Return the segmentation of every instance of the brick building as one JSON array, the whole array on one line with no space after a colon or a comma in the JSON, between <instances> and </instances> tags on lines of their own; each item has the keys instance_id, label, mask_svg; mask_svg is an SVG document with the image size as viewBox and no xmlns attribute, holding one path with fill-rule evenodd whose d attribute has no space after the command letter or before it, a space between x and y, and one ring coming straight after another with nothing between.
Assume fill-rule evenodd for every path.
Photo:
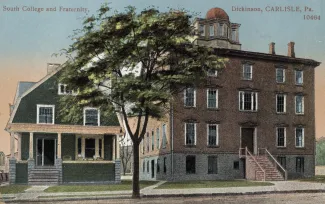
<instances>
[{"instance_id":1,"label":"brick building","mask_svg":"<svg viewBox=\"0 0 325 204\"><path fill-rule=\"evenodd\" d=\"M192 180L237 179L244 178L256 180L281 180L289 178L307 177L314 176L315 168L315 137L314 70L320 63L313 60L295 57L294 42L288 42L288 56L276 55L274 42L269 44L269 53L261 53L241 50L241 45L239 41L239 32L240 24L230 22L229 17L225 11L219 8L212 8L207 13L206 18L195 19L194 24L200 32L196 41L197 45L214 47L217 55L228 58L228 62L225 68L215 73L210 73L201 87L190 87L175 97L170 112L163 121L150 119L146 134L140 148L140 179L145 180Z\"/></svg>"}]
</instances>

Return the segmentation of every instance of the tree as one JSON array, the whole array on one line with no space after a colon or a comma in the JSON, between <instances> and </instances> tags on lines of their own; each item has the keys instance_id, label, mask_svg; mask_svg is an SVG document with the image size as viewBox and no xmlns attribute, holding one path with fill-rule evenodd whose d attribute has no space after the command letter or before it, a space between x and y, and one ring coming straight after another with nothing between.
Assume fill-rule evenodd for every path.
<instances>
[{"instance_id":1,"label":"tree","mask_svg":"<svg viewBox=\"0 0 325 204\"><path fill-rule=\"evenodd\" d=\"M133 150L130 143L131 141L129 140L131 140L125 133L124 135L120 140L121 147L120 152L121 150L120 156L123 168L123 175L125 175L128 167L129 163L131 160L133 154Z\"/></svg>"},{"instance_id":2,"label":"tree","mask_svg":"<svg viewBox=\"0 0 325 204\"><path fill-rule=\"evenodd\" d=\"M78 90L77 96L71 97L64 97L61 102L67 109L60 114L67 120L77 120L76 112L83 106L89 106L100 107L101 113L110 114L113 110L120 116L125 124L125 130L131 138L133 147L133 198L140 198L139 179L139 146L145 134L149 118L160 118L164 117L172 101L174 95L190 86L198 86L206 76L208 70L221 69L224 65L225 60L217 56L212 48L197 46L193 42L198 31L191 24L191 15L184 10L176 11L172 9L166 12L161 12L153 7L147 8L137 14L135 7L127 7L124 12L112 12L107 4L103 4L96 15L85 19L82 29L76 31L73 36L74 43L62 52L71 59L65 63L61 80L74 90ZM137 118L136 127L132 131L128 120L131 116Z\"/></svg>"}]
</instances>

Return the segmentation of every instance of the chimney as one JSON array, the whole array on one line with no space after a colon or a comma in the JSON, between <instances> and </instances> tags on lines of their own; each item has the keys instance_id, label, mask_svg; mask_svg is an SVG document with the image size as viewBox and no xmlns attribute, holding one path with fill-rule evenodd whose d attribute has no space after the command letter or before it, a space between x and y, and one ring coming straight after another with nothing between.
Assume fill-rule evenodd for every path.
<instances>
[{"instance_id":1,"label":"chimney","mask_svg":"<svg viewBox=\"0 0 325 204\"><path fill-rule=\"evenodd\" d=\"M56 70L61 64L53 63L47 63L47 74L49 74Z\"/></svg>"},{"instance_id":2,"label":"chimney","mask_svg":"<svg viewBox=\"0 0 325 204\"><path fill-rule=\"evenodd\" d=\"M289 42L288 45L288 55L289 57L293 57L294 58L295 57L294 46L295 43L293 42Z\"/></svg>"},{"instance_id":3,"label":"chimney","mask_svg":"<svg viewBox=\"0 0 325 204\"><path fill-rule=\"evenodd\" d=\"M269 45L269 54L271 54L275 55L275 43L273 42L272 41Z\"/></svg>"}]
</instances>

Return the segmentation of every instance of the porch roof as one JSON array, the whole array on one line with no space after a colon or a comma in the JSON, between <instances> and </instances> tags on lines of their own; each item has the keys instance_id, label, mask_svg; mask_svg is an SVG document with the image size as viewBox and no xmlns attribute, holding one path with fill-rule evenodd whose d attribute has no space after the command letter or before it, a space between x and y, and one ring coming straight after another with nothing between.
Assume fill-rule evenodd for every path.
<instances>
[{"instance_id":1,"label":"porch roof","mask_svg":"<svg viewBox=\"0 0 325 204\"><path fill-rule=\"evenodd\" d=\"M64 133L85 134L119 134L123 133L121 127L119 126L88 126L76 125L46 124L41 124L19 123L9 123L5 129L9 132L34 132L55 133Z\"/></svg>"}]
</instances>

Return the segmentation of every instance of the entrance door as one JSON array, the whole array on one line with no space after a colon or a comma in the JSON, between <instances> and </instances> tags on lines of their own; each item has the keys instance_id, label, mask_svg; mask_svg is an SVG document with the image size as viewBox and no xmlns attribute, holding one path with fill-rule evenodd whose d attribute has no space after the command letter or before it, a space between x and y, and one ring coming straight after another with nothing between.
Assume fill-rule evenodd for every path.
<instances>
[{"instance_id":1,"label":"entrance door","mask_svg":"<svg viewBox=\"0 0 325 204\"><path fill-rule=\"evenodd\" d=\"M154 176L155 170L154 172L155 167L154 160L151 160L151 177L154 178Z\"/></svg>"},{"instance_id":2,"label":"entrance door","mask_svg":"<svg viewBox=\"0 0 325 204\"><path fill-rule=\"evenodd\" d=\"M38 138L37 141L37 155L36 160L37 166L54 166L56 157L56 140L54 139Z\"/></svg>"},{"instance_id":3,"label":"entrance door","mask_svg":"<svg viewBox=\"0 0 325 204\"><path fill-rule=\"evenodd\" d=\"M241 131L241 147L243 148L247 147L250 152L253 153L254 153L254 132L255 128L242 128Z\"/></svg>"}]
</instances>

